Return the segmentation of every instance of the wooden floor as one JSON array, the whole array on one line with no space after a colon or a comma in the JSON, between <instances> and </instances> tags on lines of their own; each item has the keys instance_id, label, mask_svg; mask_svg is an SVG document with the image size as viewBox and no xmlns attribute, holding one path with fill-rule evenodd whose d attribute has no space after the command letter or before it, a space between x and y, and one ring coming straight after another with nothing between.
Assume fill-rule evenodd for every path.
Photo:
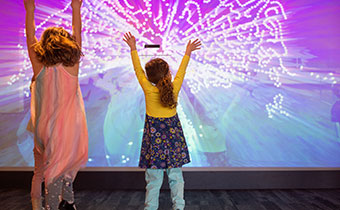
<instances>
[{"instance_id":1,"label":"wooden floor","mask_svg":"<svg viewBox=\"0 0 340 210\"><path fill-rule=\"evenodd\" d=\"M211 190L199 191L185 190L186 210L311 210L315 209L328 210L340 210L340 190ZM143 210L144 191L78 191L75 195L78 210ZM27 210L31 208L29 191L20 189L0 189L0 209L5 210ZM159 210L171 210L170 191L161 191L160 200L160 205Z\"/></svg>"}]
</instances>

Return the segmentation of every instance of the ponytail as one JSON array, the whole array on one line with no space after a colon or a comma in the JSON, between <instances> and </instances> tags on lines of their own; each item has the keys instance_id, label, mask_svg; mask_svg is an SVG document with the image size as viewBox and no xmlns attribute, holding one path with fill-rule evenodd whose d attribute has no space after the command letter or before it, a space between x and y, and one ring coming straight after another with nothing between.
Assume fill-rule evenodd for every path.
<instances>
[{"instance_id":1,"label":"ponytail","mask_svg":"<svg viewBox=\"0 0 340 210\"><path fill-rule=\"evenodd\" d=\"M159 91L160 95L160 101L162 105L166 107L175 108L177 105L177 103L174 96L173 89L173 85L171 81L171 76L169 68L169 66L166 61L160 58L156 58L151 60L145 65L145 67L146 73L148 77L148 80L154 84L155 84Z\"/></svg>"},{"instance_id":2,"label":"ponytail","mask_svg":"<svg viewBox=\"0 0 340 210\"><path fill-rule=\"evenodd\" d=\"M160 100L162 105L166 107L174 108L177 106L177 102L175 100L173 90L173 85L171 81L171 77L167 76L166 76L158 82L156 86L158 89L160 93Z\"/></svg>"}]
</instances>

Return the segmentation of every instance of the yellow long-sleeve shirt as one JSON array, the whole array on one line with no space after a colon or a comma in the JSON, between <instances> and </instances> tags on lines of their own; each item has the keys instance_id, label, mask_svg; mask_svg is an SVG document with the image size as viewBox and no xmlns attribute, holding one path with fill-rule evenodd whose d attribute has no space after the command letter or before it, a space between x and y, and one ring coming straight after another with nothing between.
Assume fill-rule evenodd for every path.
<instances>
[{"instance_id":1,"label":"yellow long-sleeve shirt","mask_svg":"<svg viewBox=\"0 0 340 210\"><path fill-rule=\"evenodd\" d=\"M160 96L158 88L153 85L147 78L143 69L141 66L140 61L137 50L131 52L134 69L138 80L144 92L145 96L146 110L146 114L153 117L173 117L176 113L176 108L165 107L161 104L160 100ZM183 58L179 68L174 79L173 84L173 88L175 100L177 101L179 91L182 85L186 70L190 58L187 54Z\"/></svg>"}]
</instances>

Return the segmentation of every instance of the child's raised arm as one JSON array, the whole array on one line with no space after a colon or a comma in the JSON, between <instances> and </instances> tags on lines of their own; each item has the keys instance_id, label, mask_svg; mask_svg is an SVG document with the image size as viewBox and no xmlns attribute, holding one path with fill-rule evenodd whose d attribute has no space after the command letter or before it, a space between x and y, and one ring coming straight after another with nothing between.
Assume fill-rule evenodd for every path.
<instances>
[{"instance_id":1,"label":"child's raised arm","mask_svg":"<svg viewBox=\"0 0 340 210\"><path fill-rule=\"evenodd\" d=\"M192 51L194 51L200 49L201 43L198 39L194 40L192 43L190 39L187 45L185 55L188 55L190 57Z\"/></svg>"},{"instance_id":2,"label":"child's raised arm","mask_svg":"<svg viewBox=\"0 0 340 210\"><path fill-rule=\"evenodd\" d=\"M189 59L191 55L191 52L200 49L201 43L197 38L195 41L191 42L191 39L188 43L186 49L185 54L183 58L179 68L177 72L173 82L174 92L177 93L179 92L185 75L187 64L188 66Z\"/></svg>"},{"instance_id":3,"label":"child's raised arm","mask_svg":"<svg viewBox=\"0 0 340 210\"><path fill-rule=\"evenodd\" d=\"M81 33L82 27L81 20L81 16L80 12L82 3L82 0L72 0L71 6L72 8L72 33L76 40L76 41L80 47L82 46Z\"/></svg>"},{"instance_id":4,"label":"child's raised arm","mask_svg":"<svg viewBox=\"0 0 340 210\"><path fill-rule=\"evenodd\" d=\"M124 36L123 41L127 43L130 48L131 52L135 50L137 50L136 47L136 41L135 37L130 33L132 32L127 32L129 33L125 33Z\"/></svg>"},{"instance_id":5,"label":"child's raised arm","mask_svg":"<svg viewBox=\"0 0 340 210\"><path fill-rule=\"evenodd\" d=\"M32 64L34 75L37 75L41 69L43 65L37 60L36 55L34 51L33 45L38 42L38 41L35 35L35 24L34 17L35 5L35 1L33 0L24 0L24 4L26 12L26 21L25 25L26 29L26 37L27 47L29 55L30 60Z\"/></svg>"},{"instance_id":6,"label":"child's raised arm","mask_svg":"<svg viewBox=\"0 0 340 210\"><path fill-rule=\"evenodd\" d=\"M152 86L150 82L147 79L145 75L145 73L142 67L141 66L137 51L136 44L136 40L134 36L129 32L127 33L125 33L124 36L123 41L127 43L129 47L130 47L132 60L135 72L138 80L141 86L144 91L146 90L148 86Z\"/></svg>"}]
</instances>

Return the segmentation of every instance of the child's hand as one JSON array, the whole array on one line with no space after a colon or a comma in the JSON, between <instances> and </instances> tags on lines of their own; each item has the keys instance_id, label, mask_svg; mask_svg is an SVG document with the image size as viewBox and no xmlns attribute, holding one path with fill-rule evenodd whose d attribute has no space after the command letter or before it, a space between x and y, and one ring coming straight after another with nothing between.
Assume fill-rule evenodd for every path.
<instances>
[{"instance_id":1,"label":"child's hand","mask_svg":"<svg viewBox=\"0 0 340 210\"><path fill-rule=\"evenodd\" d=\"M123 41L125 41L129 46L131 50L131 51L136 50L136 40L134 36L129 32L127 33L125 33L124 36Z\"/></svg>"},{"instance_id":2,"label":"child's hand","mask_svg":"<svg viewBox=\"0 0 340 210\"><path fill-rule=\"evenodd\" d=\"M201 43L197 38L196 41L195 39L192 43L190 39L189 41L186 48L186 52L185 54L189 56L191 55L191 52L196 50L200 49Z\"/></svg>"},{"instance_id":3,"label":"child's hand","mask_svg":"<svg viewBox=\"0 0 340 210\"><path fill-rule=\"evenodd\" d=\"M26 11L34 11L35 9L35 1L33 0L24 0L24 4Z\"/></svg>"},{"instance_id":4,"label":"child's hand","mask_svg":"<svg viewBox=\"0 0 340 210\"><path fill-rule=\"evenodd\" d=\"M80 9L80 8L82 4L83 0L72 0L71 5L72 9Z\"/></svg>"}]
</instances>

